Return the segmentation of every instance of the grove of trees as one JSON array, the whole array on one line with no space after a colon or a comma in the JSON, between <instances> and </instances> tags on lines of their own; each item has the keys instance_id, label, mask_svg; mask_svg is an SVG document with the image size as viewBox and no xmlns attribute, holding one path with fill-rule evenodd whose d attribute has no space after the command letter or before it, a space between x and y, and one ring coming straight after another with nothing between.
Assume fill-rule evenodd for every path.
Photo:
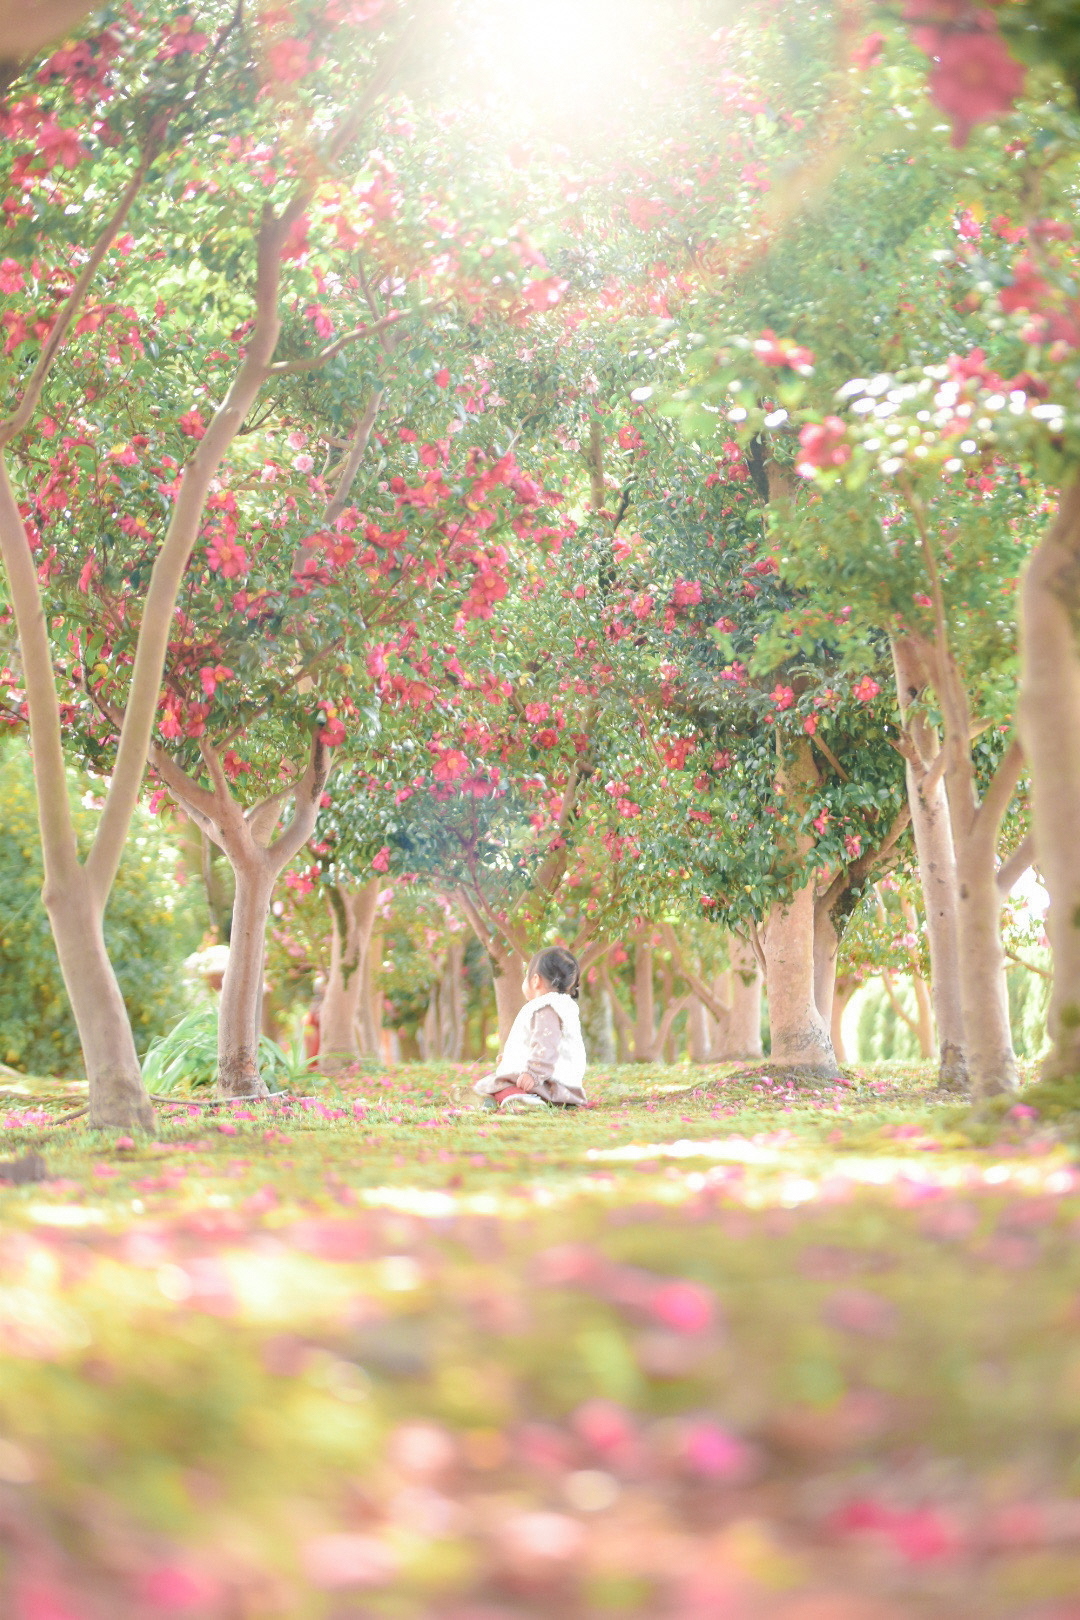
<instances>
[{"instance_id":1,"label":"grove of trees","mask_svg":"<svg viewBox=\"0 0 1080 1620\"><path fill-rule=\"evenodd\" d=\"M427 1056L477 1057L510 1027L529 955L557 939L581 956L593 1049L624 1058L761 1059L763 996L770 1063L808 1079L837 1077L844 1006L873 977L946 1086L981 1100L1018 1087L1016 976L1052 974L1044 1073L1080 1073L1080 482L1080 273L1076 229L1080 31L1068 5L644 0L615 12L589 0L555 53L530 8L484 0L306 0L260 12L214 0L185 15L153 2L56 17L73 35L45 40L5 13L0 319L5 368L0 437L0 680L5 838L43 878L43 898L99 1127L153 1127L139 1051L184 1008L144 964L194 948L195 891L228 954L217 1022L219 1094L260 1096L259 1032L320 982L316 1022L324 1065L380 1054L384 1022ZM1046 887L1048 956L1007 897L1032 866ZM0 1008L7 1062L71 1064L74 1052L16 1040ZM157 894L177 862L188 882L179 911ZM27 829L27 742L36 790L38 835Z\"/></svg>"}]
</instances>

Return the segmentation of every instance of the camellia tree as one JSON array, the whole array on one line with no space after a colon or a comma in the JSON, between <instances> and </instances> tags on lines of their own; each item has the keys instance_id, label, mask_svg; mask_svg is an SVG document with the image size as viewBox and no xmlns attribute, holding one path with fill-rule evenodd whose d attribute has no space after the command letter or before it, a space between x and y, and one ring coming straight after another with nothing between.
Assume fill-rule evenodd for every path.
<instances>
[{"instance_id":1,"label":"camellia tree","mask_svg":"<svg viewBox=\"0 0 1080 1620\"><path fill-rule=\"evenodd\" d=\"M383 28L381 6L367 5L250 28L241 14L223 13L219 26L142 22L98 38L92 51L59 53L36 77L47 88L12 103L7 116L25 201L15 212L3 282L16 404L2 431L16 481L4 494L3 542L38 774L50 915L84 1046L95 1124L150 1123L130 1033L101 937L101 918L147 758L245 873L223 1020L221 1083L231 1093L253 1085L249 1037L257 1009L264 902L273 878L309 835L342 719L309 670L341 647L350 607L327 584L358 552L391 595L416 560L394 556L397 530L351 538L362 515L348 503L396 350L390 330L417 321L425 301L518 304L527 312L551 296L518 288L535 277L536 256L483 252L483 233L463 228L456 252L445 252L445 198L432 183L410 195L368 129L377 107L407 147L409 124L383 105L414 45L439 36L425 6L399 8ZM79 859L55 781L62 759L57 671L120 728L101 825L85 861ZM272 791L245 813L228 783L227 746L270 703L270 730L291 761ZM103 196L114 182L119 201L102 231L69 249L57 227L79 197ZM428 465L411 494L403 481L380 510L407 509L417 521L450 490ZM457 521L454 560L472 579L491 563L466 526ZM311 698L303 722L311 753L300 770L282 698ZM184 773L167 744L194 742L210 785ZM62 116L85 118L89 101L101 110L89 146ZM90 756L103 767L111 745L90 727ZM166 187L173 206L163 212L144 192L149 183ZM285 799L295 806L289 828L269 843ZM205 722L219 694L225 736ZM247 588L256 550L271 569ZM368 344L372 358L348 368L356 344ZM68 611L45 620L40 609L60 598ZM231 605L241 617L224 633L219 622ZM61 663L55 668L47 630L55 632ZM294 448L311 440L323 463ZM91 512L94 548L80 522ZM322 388L297 388L322 373ZM197 101L198 139L188 132Z\"/></svg>"},{"instance_id":2,"label":"camellia tree","mask_svg":"<svg viewBox=\"0 0 1080 1620\"><path fill-rule=\"evenodd\" d=\"M191 18L139 18L96 35L90 51L60 51L11 94L4 117L18 184L3 274L11 404L0 437L7 458L0 488L0 543L18 635L38 788L45 867L45 897L91 1083L90 1118L95 1125L152 1125L130 1027L102 937L102 917L141 787L178 594L223 463L272 375L282 322L282 282L302 252L308 211L327 190L347 189L365 119L393 80L394 49L362 7L323 41L327 52L315 68L311 37L282 26L254 31L240 13L225 8L196 28ZM163 359L152 265L169 262L210 267L210 278L194 273L202 315L229 316L231 370L206 417L195 404L173 424L172 493L156 553L132 573L125 617L138 623L120 739L97 833L81 860L63 791L62 713L45 609L56 550L48 527L64 525L67 487L81 475L108 478L106 444L119 438L126 421L114 415L86 429L114 356L143 361L143 387ZM65 425L73 411L82 419L70 434ZM59 390L61 356L68 386Z\"/></svg>"}]
</instances>

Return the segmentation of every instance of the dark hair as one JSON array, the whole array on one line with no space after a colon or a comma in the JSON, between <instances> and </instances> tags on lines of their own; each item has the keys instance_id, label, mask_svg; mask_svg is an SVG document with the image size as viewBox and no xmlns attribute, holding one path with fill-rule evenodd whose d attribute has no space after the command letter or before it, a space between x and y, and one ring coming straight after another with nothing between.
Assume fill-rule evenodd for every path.
<instances>
[{"instance_id":1,"label":"dark hair","mask_svg":"<svg viewBox=\"0 0 1080 1620\"><path fill-rule=\"evenodd\" d=\"M578 962L570 951L556 945L537 954L530 965L529 975L538 974L557 992L566 994L576 1001L579 997L580 981L580 970Z\"/></svg>"}]
</instances>

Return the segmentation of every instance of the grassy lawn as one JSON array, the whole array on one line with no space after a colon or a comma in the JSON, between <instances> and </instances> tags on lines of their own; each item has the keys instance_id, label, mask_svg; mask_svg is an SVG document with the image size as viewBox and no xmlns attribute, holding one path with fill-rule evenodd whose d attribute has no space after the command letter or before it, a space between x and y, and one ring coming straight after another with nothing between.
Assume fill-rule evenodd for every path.
<instances>
[{"instance_id":1,"label":"grassy lawn","mask_svg":"<svg viewBox=\"0 0 1080 1620\"><path fill-rule=\"evenodd\" d=\"M591 1109L499 1118L473 1108L470 1070L431 1064L308 1082L305 1096L225 1109L163 1102L158 1140L119 1142L57 1120L80 1107L76 1087L36 1081L0 1092L1 1156L42 1153L49 1179L0 1189L0 1496L9 1612L18 1620L94 1620L99 1616L421 1616L436 1620L656 1616L660 1620L886 1620L906 1616L1073 1620L1080 1583L1080 1183L1072 1147L1026 1106L977 1124L916 1065L851 1070L842 1086L788 1087L764 1065L756 1070L631 1067L591 1074Z\"/></svg>"}]
</instances>

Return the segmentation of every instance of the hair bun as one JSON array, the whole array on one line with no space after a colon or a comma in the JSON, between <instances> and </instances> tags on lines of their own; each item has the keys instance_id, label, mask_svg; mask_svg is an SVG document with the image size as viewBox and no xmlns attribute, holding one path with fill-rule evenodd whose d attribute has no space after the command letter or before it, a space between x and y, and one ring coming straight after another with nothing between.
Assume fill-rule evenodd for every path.
<instances>
[{"instance_id":1,"label":"hair bun","mask_svg":"<svg viewBox=\"0 0 1080 1620\"><path fill-rule=\"evenodd\" d=\"M536 972L558 993L566 994L576 1001L579 997L580 981L580 966L571 952L561 947L551 947L537 954L530 969L530 973Z\"/></svg>"}]
</instances>

